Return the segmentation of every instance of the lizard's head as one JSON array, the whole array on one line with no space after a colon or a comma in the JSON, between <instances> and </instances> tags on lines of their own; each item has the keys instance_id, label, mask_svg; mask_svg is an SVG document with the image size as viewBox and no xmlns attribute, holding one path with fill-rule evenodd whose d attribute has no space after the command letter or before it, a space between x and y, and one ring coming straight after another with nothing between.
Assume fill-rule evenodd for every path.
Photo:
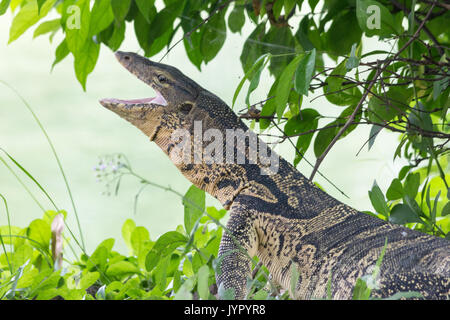
<instances>
[{"instance_id":1,"label":"lizard's head","mask_svg":"<svg viewBox=\"0 0 450 320\"><path fill-rule=\"evenodd\" d=\"M115 54L119 62L129 71L141 80L153 88L156 93L156 97L130 100L112 99L102 99L100 103L123 118L129 121L142 130L152 138L152 132L158 124L158 120L163 113L178 113L182 114L191 110L202 88L193 81L187 77L177 69L171 66L154 62L135 53L118 51Z\"/></svg>"}]
</instances>

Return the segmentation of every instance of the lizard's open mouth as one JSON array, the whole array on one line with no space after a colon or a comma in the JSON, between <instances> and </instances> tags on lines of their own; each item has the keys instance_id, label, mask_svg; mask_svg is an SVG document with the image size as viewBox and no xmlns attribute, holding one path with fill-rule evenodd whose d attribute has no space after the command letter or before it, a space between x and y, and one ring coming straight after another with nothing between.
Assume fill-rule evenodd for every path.
<instances>
[{"instance_id":1,"label":"lizard's open mouth","mask_svg":"<svg viewBox=\"0 0 450 320\"><path fill-rule=\"evenodd\" d=\"M163 96L156 90L155 89L156 95L156 96L151 98L135 99L128 100L124 100L112 98L104 99L100 100L100 103L105 106L108 105L117 105L122 104L126 106L127 107L131 107L135 105L151 104L155 104L163 106L167 106L167 102Z\"/></svg>"}]
</instances>

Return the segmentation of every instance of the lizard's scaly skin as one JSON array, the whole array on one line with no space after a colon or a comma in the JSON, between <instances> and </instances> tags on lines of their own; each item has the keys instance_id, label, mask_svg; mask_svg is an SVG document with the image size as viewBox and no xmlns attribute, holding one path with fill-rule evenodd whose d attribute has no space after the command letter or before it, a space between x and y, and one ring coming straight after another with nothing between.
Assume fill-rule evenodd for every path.
<instances>
[{"instance_id":1,"label":"lizard's scaly skin","mask_svg":"<svg viewBox=\"0 0 450 320\"><path fill-rule=\"evenodd\" d=\"M227 227L230 233L225 233L221 242L219 254L222 258L221 271L217 276L217 282L226 289L233 288L237 299L243 299L246 295L246 283L251 271L251 257L256 255L272 274L274 280L286 289L290 288L292 264L297 268L300 275L294 297L298 299L323 298L327 296L327 286L330 276L332 297L336 299L350 299L356 280L365 275L371 274L387 239L387 245L379 276L379 288L373 292L375 296L386 297L400 291L418 291L427 299L448 299L450 295L450 241L408 229L359 212L335 199L314 185L284 159L280 158L277 174L266 175L260 173L268 169L259 161L250 164L249 157L251 151L248 143L244 145L245 163L212 163L205 158L200 162L189 163L182 158L180 141L172 139L176 129L186 129L190 134L191 160L202 155L195 147L207 147L210 141L195 141L195 121L202 124L201 136L209 129L217 129L225 138L227 129L248 131L247 127L221 99L204 89L173 67L153 62L133 53L117 52L116 57L127 69L160 93L165 101L155 100L130 101L104 98L101 103L140 129L166 153L187 179L219 200L231 214ZM267 146L257 138L260 146Z\"/></svg>"}]
</instances>

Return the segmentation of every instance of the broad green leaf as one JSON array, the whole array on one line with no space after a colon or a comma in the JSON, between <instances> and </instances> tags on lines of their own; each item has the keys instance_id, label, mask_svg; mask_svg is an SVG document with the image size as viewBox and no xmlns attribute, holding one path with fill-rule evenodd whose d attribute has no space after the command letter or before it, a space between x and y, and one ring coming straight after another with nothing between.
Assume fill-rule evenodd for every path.
<instances>
[{"instance_id":1,"label":"broad green leaf","mask_svg":"<svg viewBox=\"0 0 450 320\"><path fill-rule=\"evenodd\" d=\"M295 116L288 120L284 128L285 134L288 136L292 136L297 135L304 132L317 129L319 119L320 115L316 110L312 109L303 109L300 114ZM295 166L300 162L310 145L314 133L309 133L311 134L300 135L297 140L296 147L296 154L293 162Z\"/></svg>"},{"instance_id":2,"label":"broad green leaf","mask_svg":"<svg viewBox=\"0 0 450 320\"><path fill-rule=\"evenodd\" d=\"M80 12L74 11L75 12L69 11L63 13L63 24L65 25L66 39L67 47L74 56L75 58L80 57L87 54L85 52L86 44L89 35L90 15L89 0L81 0L77 2L77 7ZM64 16L65 14L70 15L67 17ZM78 13L79 15L78 20L77 17ZM64 19L66 21L64 24Z\"/></svg>"},{"instance_id":3,"label":"broad green leaf","mask_svg":"<svg viewBox=\"0 0 450 320\"><path fill-rule=\"evenodd\" d=\"M441 216L445 216L450 214L450 201L448 201L444 206L442 210Z\"/></svg>"},{"instance_id":4,"label":"broad green leaf","mask_svg":"<svg viewBox=\"0 0 450 320\"><path fill-rule=\"evenodd\" d=\"M2 0L0 3L0 16L4 14L7 10L11 1L12 0Z\"/></svg>"},{"instance_id":5,"label":"broad green leaf","mask_svg":"<svg viewBox=\"0 0 450 320\"><path fill-rule=\"evenodd\" d=\"M187 56L192 63L201 71L201 64L203 60L203 57L200 51L201 34L201 30L195 28L203 21L198 13L194 15L193 14L192 19L181 19L181 26L185 34L189 34L189 36L184 37L183 41Z\"/></svg>"},{"instance_id":6,"label":"broad green leaf","mask_svg":"<svg viewBox=\"0 0 450 320\"><path fill-rule=\"evenodd\" d=\"M278 85L277 87L275 100L277 105L276 112L279 120L282 117L287 104L290 92L292 88L292 83L293 77L298 65L303 57L303 55L301 54L295 57L283 71L279 79Z\"/></svg>"},{"instance_id":7,"label":"broad green leaf","mask_svg":"<svg viewBox=\"0 0 450 320\"><path fill-rule=\"evenodd\" d=\"M340 106L346 106L358 103L362 95L358 88L353 84L342 84L346 81L345 76L347 72L346 65L346 60L343 60L331 73L326 79L327 84L324 88L324 91L326 99L333 104Z\"/></svg>"},{"instance_id":8,"label":"broad green leaf","mask_svg":"<svg viewBox=\"0 0 450 320\"><path fill-rule=\"evenodd\" d=\"M197 274L198 280L197 286L199 295L202 300L208 300L210 293L208 284L209 274L209 269L208 265L204 265L199 268L199 269Z\"/></svg>"},{"instance_id":9,"label":"broad green leaf","mask_svg":"<svg viewBox=\"0 0 450 320\"><path fill-rule=\"evenodd\" d=\"M386 122L403 113L407 110L408 104L412 97L412 93L411 89L400 88L394 87L390 87L388 91L384 94L380 96L384 99L382 100L373 95L369 101L368 108L368 115L370 121L377 122Z\"/></svg>"},{"instance_id":10,"label":"broad green leaf","mask_svg":"<svg viewBox=\"0 0 450 320\"><path fill-rule=\"evenodd\" d=\"M114 29L112 34L110 38L108 39L107 44L109 48L113 51L117 51L119 48L125 37L125 31L126 27L125 22L122 22L117 25L118 24L114 24Z\"/></svg>"},{"instance_id":11,"label":"broad green leaf","mask_svg":"<svg viewBox=\"0 0 450 320\"><path fill-rule=\"evenodd\" d=\"M34 32L33 37L34 38L47 33L57 31L60 27L61 29L60 19L56 19L52 20L44 22L37 27Z\"/></svg>"},{"instance_id":12,"label":"broad green leaf","mask_svg":"<svg viewBox=\"0 0 450 320\"><path fill-rule=\"evenodd\" d=\"M130 251L131 253L133 249L133 247L131 241L131 235L133 231L136 227L135 222L131 219L127 219L123 225L121 230L123 239L124 239L125 243Z\"/></svg>"},{"instance_id":13,"label":"broad green leaf","mask_svg":"<svg viewBox=\"0 0 450 320\"><path fill-rule=\"evenodd\" d=\"M392 180L391 184L388 189L386 193L386 198L389 200L395 200L400 199L402 198L404 194L403 187L399 179L396 178Z\"/></svg>"},{"instance_id":14,"label":"broad green leaf","mask_svg":"<svg viewBox=\"0 0 450 320\"><path fill-rule=\"evenodd\" d=\"M31 222L28 228L27 233L28 237L38 242L44 248L48 248L50 243L51 235L51 230L50 225L43 220L41 219L36 219Z\"/></svg>"},{"instance_id":15,"label":"broad green leaf","mask_svg":"<svg viewBox=\"0 0 450 320\"><path fill-rule=\"evenodd\" d=\"M310 51L315 48L314 45L309 38L308 34L310 33L310 23L315 24L313 20L310 22L309 16L305 14L305 16L301 21L298 29L295 35L296 38L300 44L304 51Z\"/></svg>"},{"instance_id":16,"label":"broad green leaf","mask_svg":"<svg viewBox=\"0 0 450 320\"><path fill-rule=\"evenodd\" d=\"M356 12L357 22L359 26L365 33L369 37L376 35L383 36L387 36L391 34L396 34L396 29L394 19L389 10L383 5L379 2L372 0L356 0Z\"/></svg>"},{"instance_id":17,"label":"broad green leaf","mask_svg":"<svg viewBox=\"0 0 450 320\"><path fill-rule=\"evenodd\" d=\"M235 289L233 288L224 289L223 282L219 285L218 291L218 295L221 300L235 300Z\"/></svg>"},{"instance_id":18,"label":"broad green leaf","mask_svg":"<svg viewBox=\"0 0 450 320\"><path fill-rule=\"evenodd\" d=\"M278 80L280 79L276 79L272 85L267 96L267 100L264 104L261 111L261 116L265 116L269 117L273 115L275 113L277 104L276 103L276 93L278 85ZM260 130L264 130L265 129L270 125L271 121L270 119L260 119L259 123L260 129Z\"/></svg>"},{"instance_id":19,"label":"broad green leaf","mask_svg":"<svg viewBox=\"0 0 450 320\"><path fill-rule=\"evenodd\" d=\"M89 35L95 35L99 33L108 27L114 19L114 14L112 10L111 1L113 0L97 0L94 4L91 14L90 21L90 26Z\"/></svg>"},{"instance_id":20,"label":"broad green leaf","mask_svg":"<svg viewBox=\"0 0 450 320\"><path fill-rule=\"evenodd\" d=\"M90 39L84 43L83 49L84 53L76 55L74 64L75 66L75 72L77 77L85 92L86 90L86 85L87 77L94 69L98 59L100 49L100 45L94 42L94 41Z\"/></svg>"},{"instance_id":21,"label":"broad green leaf","mask_svg":"<svg viewBox=\"0 0 450 320\"><path fill-rule=\"evenodd\" d=\"M243 78L238 85L235 91L232 102L232 106L234 106L236 100L246 80L250 78L251 75L253 75L259 71L267 62L268 61L264 62L267 57L270 61L270 54L264 54L258 58L252 66L245 74ZM259 75L258 78L259 80Z\"/></svg>"},{"instance_id":22,"label":"broad green leaf","mask_svg":"<svg viewBox=\"0 0 450 320\"><path fill-rule=\"evenodd\" d=\"M79 284L79 289L85 290L87 289L94 284L99 279L100 275L98 272L90 272L85 270L82 274Z\"/></svg>"},{"instance_id":23,"label":"broad green leaf","mask_svg":"<svg viewBox=\"0 0 450 320\"><path fill-rule=\"evenodd\" d=\"M375 180L371 191L368 192L370 200L375 210L379 213L386 217L388 217L389 213L389 209L383 194L381 190L378 186Z\"/></svg>"},{"instance_id":24,"label":"broad green leaf","mask_svg":"<svg viewBox=\"0 0 450 320\"><path fill-rule=\"evenodd\" d=\"M260 77L263 70L266 66L267 64L270 60L270 53L269 56L259 68L253 75L250 81L250 86L249 84L248 90L245 101L248 106L250 105L250 100L249 102L250 95L258 86L260 81Z\"/></svg>"},{"instance_id":25,"label":"broad green leaf","mask_svg":"<svg viewBox=\"0 0 450 320\"><path fill-rule=\"evenodd\" d=\"M191 278L190 278L184 282L176 293L174 297L174 300L192 300L193 297L191 291L193 288L195 284L195 279Z\"/></svg>"},{"instance_id":26,"label":"broad green leaf","mask_svg":"<svg viewBox=\"0 0 450 320\"><path fill-rule=\"evenodd\" d=\"M225 42L226 36L226 23L224 18L226 10L222 10L222 11L216 14L204 25L203 30L201 36L200 46L200 50L203 56L205 63L207 63L213 59L218 53L222 47Z\"/></svg>"},{"instance_id":27,"label":"broad green leaf","mask_svg":"<svg viewBox=\"0 0 450 320\"><path fill-rule=\"evenodd\" d=\"M123 21L127 15L129 11L131 4L131 0L111 0L112 11L113 11L116 21L119 22Z\"/></svg>"},{"instance_id":28,"label":"broad green leaf","mask_svg":"<svg viewBox=\"0 0 450 320\"><path fill-rule=\"evenodd\" d=\"M107 268L106 273L109 276L117 277L121 277L132 274L139 273L140 273L140 271L138 267L134 264L128 261L123 260L112 264Z\"/></svg>"},{"instance_id":29,"label":"broad green leaf","mask_svg":"<svg viewBox=\"0 0 450 320\"><path fill-rule=\"evenodd\" d=\"M171 231L166 233L159 237L152 248L148 253L146 257L145 264L146 270L150 272L157 264L161 256L166 256L173 252L176 248L183 245L187 243L188 239L187 237L180 233L175 231Z\"/></svg>"},{"instance_id":30,"label":"broad green leaf","mask_svg":"<svg viewBox=\"0 0 450 320\"><path fill-rule=\"evenodd\" d=\"M130 239L131 245L136 256L139 256L146 246L146 244L150 239L149 233L147 229L144 227L140 226L135 228L134 229L131 234Z\"/></svg>"},{"instance_id":31,"label":"broad green leaf","mask_svg":"<svg viewBox=\"0 0 450 320\"><path fill-rule=\"evenodd\" d=\"M136 0L136 3L139 10L144 17L147 21L149 23L151 23L151 18L152 20L153 14L151 13L153 6L154 8L154 0Z\"/></svg>"},{"instance_id":32,"label":"broad green leaf","mask_svg":"<svg viewBox=\"0 0 450 320\"><path fill-rule=\"evenodd\" d=\"M53 69L55 65L61 61L66 57L68 56L70 52L67 46L67 43L65 38L58 46L55 52L55 59L52 65L52 69Z\"/></svg>"},{"instance_id":33,"label":"broad green leaf","mask_svg":"<svg viewBox=\"0 0 450 320\"><path fill-rule=\"evenodd\" d=\"M167 286L167 271L170 261L171 255L166 255L168 256L161 257L161 259L153 273L155 277L155 280L158 285L160 290L163 291Z\"/></svg>"},{"instance_id":34,"label":"broad green leaf","mask_svg":"<svg viewBox=\"0 0 450 320\"><path fill-rule=\"evenodd\" d=\"M315 48L310 51L306 53L299 63L295 73L294 87L297 92L302 95L308 95L309 86L315 69L316 52Z\"/></svg>"},{"instance_id":35,"label":"broad green leaf","mask_svg":"<svg viewBox=\"0 0 450 320\"><path fill-rule=\"evenodd\" d=\"M263 52L262 40L265 34L265 23L261 23L256 27L245 42L240 57L240 59L244 72L247 73L249 69L253 66L256 60L267 52Z\"/></svg>"},{"instance_id":36,"label":"broad green leaf","mask_svg":"<svg viewBox=\"0 0 450 320\"><path fill-rule=\"evenodd\" d=\"M393 223L400 224L402 225L407 223L416 222L421 223L421 221L417 213L412 210L411 209L408 205L402 204L396 204L392 209L389 217L389 221Z\"/></svg>"},{"instance_id":37,"label":"broad green leaf","mask_svg":"<svg viewBox=\"0 0 450 320\"><path fill-rule=\"evenodd\" d=\"M152 19L149 32L149 41L153 41L166 33L168 29L172 29L174 21L177 17L179 13L183 10L183 7L178 0L177 2L172 3L157 13ZM151 11L150 15L152 16L153 14Z\"/></svg>"},{"instance_id":38,"label":"broad green leaf","mask_svg":"<svg viewBox=\"0 0 450 320\"><path fill-rule=\"evenodd\" d=\"M151 47L151 44L153 39L150 38L150 34L151 26L147 21L144 16L140 13L139 13L135 16L134 23L134 30L138 41L140 46L144 51L144 55L147 56L150 51ZM154 14L156 15L156 10L154 10Z\"/></svg>"},{"instance_id":39,"label":"broad green leaf","mask_svg":"<svg viewBox=\"0 0 450 320\"><path fill-rule=\"evenodd\" d=\"M296 57L295 44L295 39L292 33L290 28L286 27L276 28L278 27L271 27L268 33L264 37L262 41L265 43L270 43L270 46L263 46L263 53L268 52L272 54L272 58L269 65L269 70L274 77L279 77L292 60Z\"/></svg>"},{"instance_id":40,"label":"broad green leaf","mask_svg":"<svg viewBox=\"0 0 450 320\"><path fill-rule=\"evenodd\" d=\"M418 173L412 173L407 176L405 181L404 184L404 191L412 200L416 197L420 184L420 174Z\"/></svg>"},{"instance_id":41,"label":"broad green leaf","mask_svg":"<svg viewBox=\"0 0 450 320\"><path fill-rule=\"evenodd\" d=\"M357 46L355 42L352 46L350 54L350 56L347 61L346 63L346 67L347 71L348 71L355 68L359 66L361 50L361 43ZM357 49L358 47L358 51L357 53Z\"/></svg>"},{"instance_id":42,"label":"broad green leaf","mask_svg":"<svg viewBox=\"0 0 450 320\"><path fill-rule=\"evenodd\" d=\"M47 0L43 6L38 14L38 4L36 0L30 0L24 4L18 14L14 18L11 25L8 43L10 43L14 41L18 38L30 27L36 23L41 19L46 16L57 0Z\"/></svg>"},{"instance_id":43,"label":"broad green leaf","mask_svg":"<svg viewBox=\"0 0 450 320\"><path fill-rule=\"evenodd\" d=\"M245 19L244 8L243 6L235 5L228 18L228 26L231 32L235 33L239 32L240 33L245 23Z\"/></svg>"},{"instance_id":44,"label":"broad green leaf","mask_svg":"<svg viewBox=\"0 0 450 320\"><path fill-rule=\"evenodd\" d=\"M341 129L346 122L348 118L353 112L356 106L350 106L343 111L336 120L331 122L323 127L319 132L316 137L314 143L314 153L316 157L318 157L323 154L323 153ZM350 125L338 139L341 139L345 137L355 129L357 125ZM361 112L355 116L354 121L358 122L361 117Z\"/></svg>"},{"instance_id":45,"label":"broad green leaf","mask_svg":"<svg viewBox=\"0 0 450 320\"><path fill-rule=\"evenodd\" d=\"M350 52L352 45L361 41L362 32L358 25L355 15L354 11L350 10L333 18L332 23L326 35L327 51L331 54L338 56L342 56L346 55Z\"/></svg>"},{"instance_id":46,"label":"broad green leaf","mask_svg":"<svg viewBox=\"0 0 450 320\"><path fill-rule=\"evenodd\" d=\"M186 231L189 235L197 220L202 216L205 209L205 192L193 185L187 190L187 192L183 198L184 212L184 223Z\"/></svg>"}]
</instances>

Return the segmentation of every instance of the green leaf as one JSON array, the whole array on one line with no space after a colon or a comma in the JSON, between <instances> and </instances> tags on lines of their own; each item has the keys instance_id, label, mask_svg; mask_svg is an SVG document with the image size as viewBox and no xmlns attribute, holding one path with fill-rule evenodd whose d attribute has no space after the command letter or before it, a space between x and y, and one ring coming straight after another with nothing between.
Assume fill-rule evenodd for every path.
<instances>
[{"instance_id":1,"label":"green leaf","mask_svg":"<svg viewBox=\"0 0 450 320\"><path fill-rule=\"evenodd\" d=\"M57 31L60 27L61 29L61 25L60 23L61 19L56 19L52 20L44 22L37 27L34 32L33 37L34 38L47 33Z\"/></svg>"},{"instance_id":2,"label":"green leaf","mask_svg":"<svg viewBox=\"0 0 450 320\"><path fill-rule=\"evenodd\" d=\"M269 52L272 54L273 58L272 58L269 66L269 70L274 77L279 77L288 65L294 58L296 53L295 50L295 40L289 27L283 27L279 28L275 27L271 27L269 31L264 37L262 41L265 43L270 43L270 46L264 46L262 53Z\"/></svg>"},{"instance_id":3,"label":"green leaf","mask_svg":"<svg viewBox=\"0 0 450 320\"><path fill-rule=\"evenodd\" d=\"M339 132L341 128L346 122L348 118L353 112L356 106L350 106L343 111L336 120L331 122L321 129L317 135L314 142L314 153L316 157L321 156L328 146ZM355 129L357 125L350 125L338 139L341 139L345 137ZM354 122L358 122L361 117L361 112L355 116Z\"/></svg>"},{"instance_id":4,"label":"green leaf","mask_svg":"<svg viewBox=\"0 0 450 320\"><path fill-rule=\"evenodd\" d=\"M389 121L398 115L402 114L407 110L409 101L412 97L412 91L409 89L390 87L386 94L382 96L383 100L380 99L373 95L369 101L368 108L369 114L368 112L369 120L375 122L380 122Z\"/></svg>"},{"instance_id":5,"label":"green leaf","mask_svg":"<svg viewBox=\"0 0 450 320\"><path fill-rule=\"evenodd\" d=\"M131 235L133 231L136 227L135 222L131 219L127 219L123 225L121 230L123 239L124 239L125 243L131 252L132 252L133 248L131 241Z\"/></svg>"},{"instance_id":6,"label":"green leaf","mask_svg":"<svg viewBox=\"0 0 450 320\"><path fill-rule=\"evenodd\" d=\"M68 49L71 51L75 58L85 55L85 49L89 34L90 17L89 4L89 0L81 0L76 4L79 9L79 21L75 21L76 13L75 11L74 16L69 17L75 19L70 23L66 16L62 19L66 18L68 22L62 24L66 25L65 31L66 33L66 41ZM68 14L66 11L62 14Z\"/></svg>"},{"instance_id":7,"label":"green leaf","mask_svg":"<svg viewBox=\"0 0 450 320\"><path fill-rule=\"evenodd\" d=\"M80 289L85 290L87 289L94 284L98 280L100 276L99 272L90 272L85 270L82 274L79 285Z\"/></svg>"},{"instance_id":8,"label":"green leaf","mask_svg":"<svg viewBox=\"0 0 450 320\"><path fill-rule=\"evenodd\" d=\"M193 288L195 284L195 279L193 278L189 278L184 282L176 293L174 297L174 300L192 300L193 297L191 291Z\"/></svg>"},{"instance_id":9,"label":"green leaf","mask_svg":"<svg viewBox=\"0 0 450 320\"><path fill-rule=\"evenodd\" d=\"M125 37L125 31L126 27L125 26L125 22L122 22L117 25L118 24L114 24L114 30L111 36L107 42L108 47L113 51L117 51L119 48Z\"/></svg>"},{"instance_id":10,"label":"green leaf","mask_svg":"<svg viewBox=\"0 0 450 320\"><path fill-rule=\"evenodd\" d=\"M375 210L379 213L386 217L388 217L389 213L389 209L383 194L381 190L378 186L375 180L371 191L368 192L370 200Z\"/></svg>"},{"instance_id":11,"label":"green leaf","mask_svg":"<svg viewBox=\"0 0 450 320\"><path fill-rule=\"evenodd\" d=\"M277 106L276 112L279 120L282 117L287 104L290 92L292 88L292 83L293 77L298 65L303 57L303 55L297 55L289 64L283 71L279 79L275 98Z\"/></svg>"},{"instance_id":12,"label":"green leaf","mask_svg":"<svg viewBox=\"0 0 450 320\"><path fill-rule=\"evenodd\" d=\"M270 60L270 54L265 54L261 56L260 56L251 67L245 74L243 78L238 85L235 91L232 102L232 106L234 106L236 100L246 80L252 75L253 75L259 71L267 62L268 61L264 62L267 57L269 57L268 59ZM259 76L258 74L258 78L259 80ZM256 72L254 71L257 70Z\"/></svg>"},{"instance_id":13,"label":"green leaf","mask_svg":"<svg viewBox=\"0 0 450 320\"><path fill-rule=\"evenodd\" d=\"M50 225L43 220L41 219L36 219L31 222L28 228L27 233L28 237L40 243L43 248L48 248L50 243L51 235L51 230Z\"/></svg>"},{"instance_id":14,"label":"green leaf","mask_svg":"<svg viewBox=\"0 0 450 320\"><path fill-rule=\"evenodd\" d=\"M121 277L132 274L139 273L140 273L140 271L138 267L134 264L128 261L123 260L112 264L107 268L106 273L109 276L117 277Z\"/></svg>"},{"instance_id":15,"label":"green leaf","mask_svg":"<svg viewBox=\"0 0 450 320\"><path fill-rule=\"evenodd\" d=\"M251 105L250 104L249 98L251 93L258 87L260 79L261 74L263 70L266 66L268 62L269 62L271 57L270 54L267 55L269 55L268 57L255 73L253 73L253 75L250 81L250 86L249 84L248 90L245 101L247 105Z\"/></svg>"},{"instance_id":16,"label":"green leaf","mask_svg":"<svg viewBox=\"0 0 450 320\"><path fill-rule=\"evenodd\" d=\"M387 36L396 33L394 19L389 10L379 2L372 0L356 0L356 12L357 22L359 26L365 33L369 37L376 35L383 36Z\"/></svg>"},{"instance_id":17,"label":"green leaf","mask_svg":"<svg viewBox=\"0 0 450 320\"><path fill-rule=\"evenodd\" d=\"M75 59L74 63L75 67L75 72L77 77L85 92L86 90L86 85L87 77L94 69L98 59L100 49L100 45L94 42L94 41L90 39L84 43L83 49L84 53L79 54L75 55Z\"/></svg>"},{"instance_id":18,"label":"green leaf","mask_svg":"<svg viewBox=\"0 0 450 320\"><path fill-rule=\"evenodd\" d=\"M445 216L450 214L450 201L446 203L443 208L441 214L441 216Z\"/></svg>"},{"instance_id":19,"label":"green leaf","mask_svg":"<svg viewBox=\"0 0 450 320\"><path fill-rule=\"evenodd\" d=\"M368 146L368 150L370 150L374 143L376 138L381 130L383 129L383 127L378 125L372 125L371 130L369 134Z\"/></svg>"},{"instance_id":20,"label":"green leaf","mask_svg":"<svg viewBox=\"0 0 450 320\"><path fill-rule=\"evenodd\" d=\"M235 300L235 289L233 288L224 289L223 282L219 285L218 291L218 295L221 300Z\"/></svg>"},{"instance_id":21,"label":"green leaf","mask_svg":"<svg viewBox=\"0 0 450 320\"><path fill-rule=\"evenodd\" d=\"M175 231L171 231L166 233L159 237L152 248L148 253L146 257L145 264L146 270L150 272L157 264L161 256L166 256L173 252L176 248L185 244L188 242L188 238L182 234Z\"/></svg>"},{"instance_id":22,"label":"green leaf","mask_svg":"<svg viewBox=\"0 0 450 320\"><path fill-rule=\"evenodd\" d=\"M0 16L4 14L7 10L11 1L12 0L2 0L2 2L0 4Z\"/></svg>"},{"instance_id":23,"label":"green leaf","mask_svg":"<svg viewBox=\"0 0 450 320\"><path fill-rule=\"evenodd\" d=\"M187 190L187 192L183 198L184 212L184 223L186 231L189 234L194 226L198 219L202 216L205 209L205 192L193 185Z\"/></svg>"},{"instance_id":24,"label":"green leaf","mask_svg":"<svg viewBox=\"0 0 450 320\"><path fill-rule=\"evenodd\" d=\"M113 11L116 21L119 22L123 21L127 15L129 11L131 4L131 0L111 0L112 11Z\"/></svg>"},{"instance_id":25,"label":"green leaf","mask_svg":"<svg viewBox=\"0 0 450 320\"><path fill-rule=\"evenodd\" d=\"M297 92L302 95L308 95L309 86L315 69L316 52L315 48L311 51L307 52L301 60L298 65L295 75L294 87Z\"/></svg>"},{"instance_id":26,"label":"green leaf","mask_svg":"<svg viewBox=\"0 0 450 320\"><path fill-rule=\"evenodd\" d=\"M241 54L240 59L244 72L247 73L249 69L253 66L255 61L264 54L267 52L263 52L262 40L265 34L265 23L261 23L256 27L245 42Z\"/></svg>"},{"instance_id":27,"label":"green leaf","mask_svg":"<svg viewBox=\"0 0 450 320\"><path fill-rule=\"evenodd\" d=\"M346 55L350 52L352 45L361 41L362 32L358 25L355 15L354 11L350 10L333 18L332 23L326 35L326 40L329 53L338 56L342 56Z\"/></svg>"},{"instance_id":28,"label":"green leaf","mask_svg":"<svg viewBox=\"0 0 450 320\"><path fill-rule=\"evenodd\" d=\"M308 131L317 129L319 119L320 115L316 110L312 109L303 109L300 114L295 116L288 120L284 128L284 131L287 136L293 136ZM314 133L299 136L297 140L296 147L297 151L293 162L295 167L299 163L308 149L313 137Z\"/></svg>"},{"instance_id":29,"label":"green leaf","mask_svg":"<svg viewBox=\"0 0 450 320\"><path fill-rule=\"evenodd\" d=\"M350 56L347 61L346 63L346 67L347 71L348 71L355 68L359 66L361 49L361 42L358 46L358 53L356 52L357 50L357 46L355 42L352 46Z\"/></svg>"},{"instance_id":30,"label":"green leaf","mask_svg":"<svg viewBox=\"0 0 450 320\"><path fill-rule=\"evenodd\" d=\"M345 76L347 72L346 65L346 60L343 60L331 73L326 79L327 84L324 88L324 91L326 99L333 104L340 106L347 106L353 104L357 104L361 98L362 95L358 88L352 84L348 85L343 85L344 81L346 81Z\"/></svg>"},{"instance_id":31,"label":"green leaf","mask_svg":"<svg viewBox=\"0 0 450 320\"><path fill-rule=\"evenodd\" d=\"M390 214L389 219L390 222L402 225L408 223L416 222L420 223L422 222L417 213L412 210L411 209L408 205L402 204L396 204L392 209Z\"/></svg>"},{"instance_id":32,"label":"green leaf","mask_svg":"<svg viewBox=\"0 0 450 320\"><path fill-rule=\"evenodd\" d=\"M239 32L240 33L245 23L245 19L244 8L243 6L235 5L228 18L228 25L231 32L235 33Z\"/></svg>"},{"instance_id":33,"label":"green leaf","mask_svg":"<svg viewBox=\"0 0 450 320\"><path fill-rule=\"evenodd\" d=\"M400 199L403 197L404 193L402 185L399 179L395 178L391 183L386 193L386 198L389 200L395 200Z\"/></svg>"},{"instance_id":34,"label":"green leaf","mask_svg":"<svg viewBox=\"0 0 450 320\"><path fill-rule=\"evenodd\" d=\"M363 279L359 278L357 280L354 288L353 291L352 299L355 300L368 300L370 296L371 291L368 287L366 283Z\"/></svg>"},{"instance_id":35,"label":"green leaf","mask_svg":"<svg viewBox=\"0 0 450 320\"><path fill-rule=\"evenodd\" d=\"M406 178L405 182L404 183L404 191L406 195L408 195L412 200L416 197L420 184L420 173L410 173Z\"/></svg>"},{"instance_id":36,"label":"green leaf","mask_svg":"<svg viewBox=\"0 0 450 320\"><path fill-rule=\"evenodd\" d=\"M218 53L222 47L225 42L226 36L226 23L224 18L226 10L222 10L222 11L216 14L206 23L204 27L201 35L200 46L200 50L203 56L205 63L207 63L213 59Z\"/></svg>"},{"instance_id":37,"label":"green leaf","mask_svg":"<svg viewBox=\"0 0 450 320\"><path fill-rule=\"evenodd\" d=\"M153 14L150 12L153 10L151 10L154 6L154 0L136 0L136 3L139 10L144 17L150 25Z\"/></svg>"},{"instance_id":38,"label":"green leaf","mask_svg":"<svg viewBox=\"0 0 450 320\"><path fill-rule=\"evenodd\" d=\"M41 19L46 16L57 0L47 0L38 14L38 4L36 0L32 0L27 2L22 6L20 11L14 18L11 25L8 43L10 43L14 41L18 38L29 28L36 23Z\"/></svg>"},{"instance_id":39,"label":"green leaf","mask_svg":"<svg viewBox=\"0 0 450 320\"><path fill-rule=\"evenodd\" d=\"M199 268L199 269L197 274L198 280L197 286L199 295L202 300L208 300L210 295L209 287L208 285L209 273L209 269L208 265L204 265Z\"/></svg>"},{"instance_id":40,"label":"green leaf","mask_svg":"<svg viewBox=\"0 0 450 320\"><path fill-rule=\"evenodd\" d=\"M70 52L67 46L67 43L65 38L58 46L55 52L55 59L52 65L52 68L50 69L53 69L55 65L61 61L66 57L68 56Z\"/></svg>"},{"instance_id":41,"label":"green leaf","mask_svg":"<svg viewBox=\"0 0 450 320\"><path fill-rule=\"evenodd\" d=\"M150 238L148 230L144 227L140 226L135 228L134 229L131 234L130 238L130 242L134 252L136 256L139 256L145 248L148 241L150 241Z\"/></svg>"},{"instance_id":42,"label":"green leaf","mask_svg":"<svg viewBox=\"0 0 450 320\"><path fill-rule=\"evenodd\" d=\"M90 21L90 26L89 35L95 35L99 33L108 27L114 19L114 14L112 10L111 1L113 0L97 0L94 4L91 14Z\"/></svg>"}]
</instances>

